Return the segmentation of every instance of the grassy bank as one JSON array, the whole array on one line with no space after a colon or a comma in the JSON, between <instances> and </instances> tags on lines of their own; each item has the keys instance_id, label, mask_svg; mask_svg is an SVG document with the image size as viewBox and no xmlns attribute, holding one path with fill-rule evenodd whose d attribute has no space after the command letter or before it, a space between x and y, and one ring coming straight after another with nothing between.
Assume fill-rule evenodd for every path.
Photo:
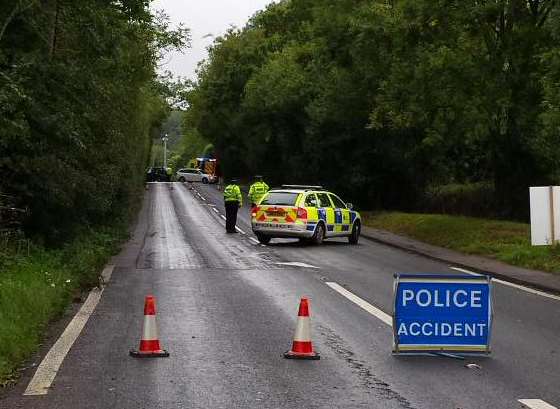
<instances>
[{"instance_id":1,"label":"grassy bank","mask_svg":"<svg viewBox=\"0 0 560 409\"><path fill-rule=\"evenodd\" d=\"M380 213L363 212L364 223L368 226L386 230L413 238L424 242L469 254L473 254L491 257L510 264L518 266L552 272L560 275L560 246L544 246L532 247L530 241L530 225L521 223L446 215L397 213L398 212Z\"/></svg>"},{"instance_id":2,"label":"grassy bank","mask_svg":"<svg viewBox=\"0 0 560 409\"><path fill-rule=\"evenodd\" d=\"M80 234L76 239L59 249L46 249L42 247L31 245L28 253L26 245L24 251L5 246L0 249L0 386L12 378L15 370L30 354L36 350L47 325L52 320L60 316L74 296L78 295L81 289L88 289L96 285L99 272L126 236L126 227L122 226L110 228L100 228Z\"/></svg>"}]
</instances>

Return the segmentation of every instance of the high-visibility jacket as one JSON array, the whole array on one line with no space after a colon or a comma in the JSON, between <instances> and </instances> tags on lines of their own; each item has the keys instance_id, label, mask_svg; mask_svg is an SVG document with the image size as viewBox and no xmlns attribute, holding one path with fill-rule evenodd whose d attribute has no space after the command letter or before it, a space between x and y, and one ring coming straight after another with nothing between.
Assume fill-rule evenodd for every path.
<instances>
[{"instance_id":1,"label":"high-visibility jacket","mask_svg":"<svg viewBox=\"0 0 560 409\"><path fill-rule=\"evenodd\" d=\"M251 202L252 203L258 203L264 195L268 192L269 188L269 187L266 183L262 181L258 181L258 182L253 183L250 187L248 195Z\"/></svg>"},{"instance_id":2,"label":"high-visibility jacket","mask_svg":"<svg viewBox=\"0 0 560 409\"><path fill-rule=\"evenodd\" d=\"M239 202L240 207L242 204L242 198L241 191L239 186L235 184L228 184L224 190L224 201L226 202L235 201Z\"/></svg>"}]
</instances>

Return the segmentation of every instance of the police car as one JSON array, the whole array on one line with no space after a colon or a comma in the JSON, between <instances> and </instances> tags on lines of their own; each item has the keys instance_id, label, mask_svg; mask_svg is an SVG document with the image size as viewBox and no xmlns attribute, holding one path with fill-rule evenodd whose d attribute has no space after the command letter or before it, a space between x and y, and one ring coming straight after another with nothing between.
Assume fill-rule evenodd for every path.
<instances>
[{"instance_id":1,"label":"police car","mask_svg":"<svg viewBox=\"0 0 560 409\"><path fill-rule=\"evenodd\" d=\"M320 245L325 238L338 237L348 237L350 244L358 244L361 227L361 221L360 214L352 209L352 205L346 203L333 193L326 190L319 186L284 185L280 188L270 190L252 210L252 229L258 240L264 244L268 244L272 238L298 238L302 241L307 241Z\"/></svg>"}]
</instances>

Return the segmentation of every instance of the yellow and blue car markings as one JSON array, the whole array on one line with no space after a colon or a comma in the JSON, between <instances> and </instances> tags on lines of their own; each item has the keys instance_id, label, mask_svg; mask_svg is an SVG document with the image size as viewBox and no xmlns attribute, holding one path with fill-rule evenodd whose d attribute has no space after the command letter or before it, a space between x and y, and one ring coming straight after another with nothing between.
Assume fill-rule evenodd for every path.
<instances>
[{"instance_id":1,"label":"yellow and blue car markings","mask_svg":"<svg viewBox=\"0 0 560 409\"><path fill-rule=\"evenodd\" d=\"M313 220L309 215L310 213L310 209L316 209L314 208L306 208L308 212L308 223L307 230L314 230L318 220L322 220L325 224L328 232L340 233L349 232L353 224L357 217L357 212L346 209L334 208L316 208L317 213L317 219Z\"/></svg>"},{"instance_id":2,"label":"yellow and blue car markings","mask_svg":"<svg viewBox=\"0 0 560 409\"><path fill-rule=\"evenodd\" d=\"M349 233L355 221L360 217L358 212L344 208L322 207L311 207L305 205L305 198L311 194L315 195L315 192L300 193L295 202L297 207L304 208L307 213L307 220L297 219L296 208L287 206L264 206L259 208L254 217L256 222L263 222L265 221L280 224L305 224L305 231L314 232L318 222L323 221L326 227L327 235L344 235ZM283 213L280 217L275 217L270 214L270 210ZM331 193L322 190L321 193Z\"/></svg>"}]
</instances>

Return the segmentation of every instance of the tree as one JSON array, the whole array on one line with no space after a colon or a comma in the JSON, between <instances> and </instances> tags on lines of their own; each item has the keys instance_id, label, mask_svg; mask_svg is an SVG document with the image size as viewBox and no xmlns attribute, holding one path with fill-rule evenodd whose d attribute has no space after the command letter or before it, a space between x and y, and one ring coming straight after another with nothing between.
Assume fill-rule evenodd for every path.
<instances>
[{"instance_id":1,"label":"tree","mask_svg":"<svg viewBox=\"0 0 560 409\"><path fill-rule=\"evenodd\" d=\"M187 99L193 127L205 139L213 143L228 173L245 174L263 173L274 182L324 183L365 207L384 207L421 210L424 193L441 184L482 182L494 186L496 215L523 219L528 214L527 189L531 184L551 183L557 178L558 140L558 2L548 0L429 1L425 0L363 1L292 0L275 3L253 17L245 28L231 31L216 40Z\"/></svg>"},{"instance_id":2,"label":"tree","mask_svg":"<svg viewBox=\"0 0 560 409\"><path fill-rule=\"evenodd\" d=\"M27 231L51 239L64 239L77 227L103 222L125 214L137 201L154 132L166 117L169 108L160 91L155 70L162 51L171 47L185 47L188 43L188 31L181 27L171 31L165 16L151 13L145 0L129 0L116 2L52 0L45 2L10 0L0 8L0 22L4 22L0 45L0 101L5 102L0 109L0 168L4 177L0 182L0 190L16 197L20 206L29 208L31 215L26 224Z\"/></svg>"}]
</instances>

